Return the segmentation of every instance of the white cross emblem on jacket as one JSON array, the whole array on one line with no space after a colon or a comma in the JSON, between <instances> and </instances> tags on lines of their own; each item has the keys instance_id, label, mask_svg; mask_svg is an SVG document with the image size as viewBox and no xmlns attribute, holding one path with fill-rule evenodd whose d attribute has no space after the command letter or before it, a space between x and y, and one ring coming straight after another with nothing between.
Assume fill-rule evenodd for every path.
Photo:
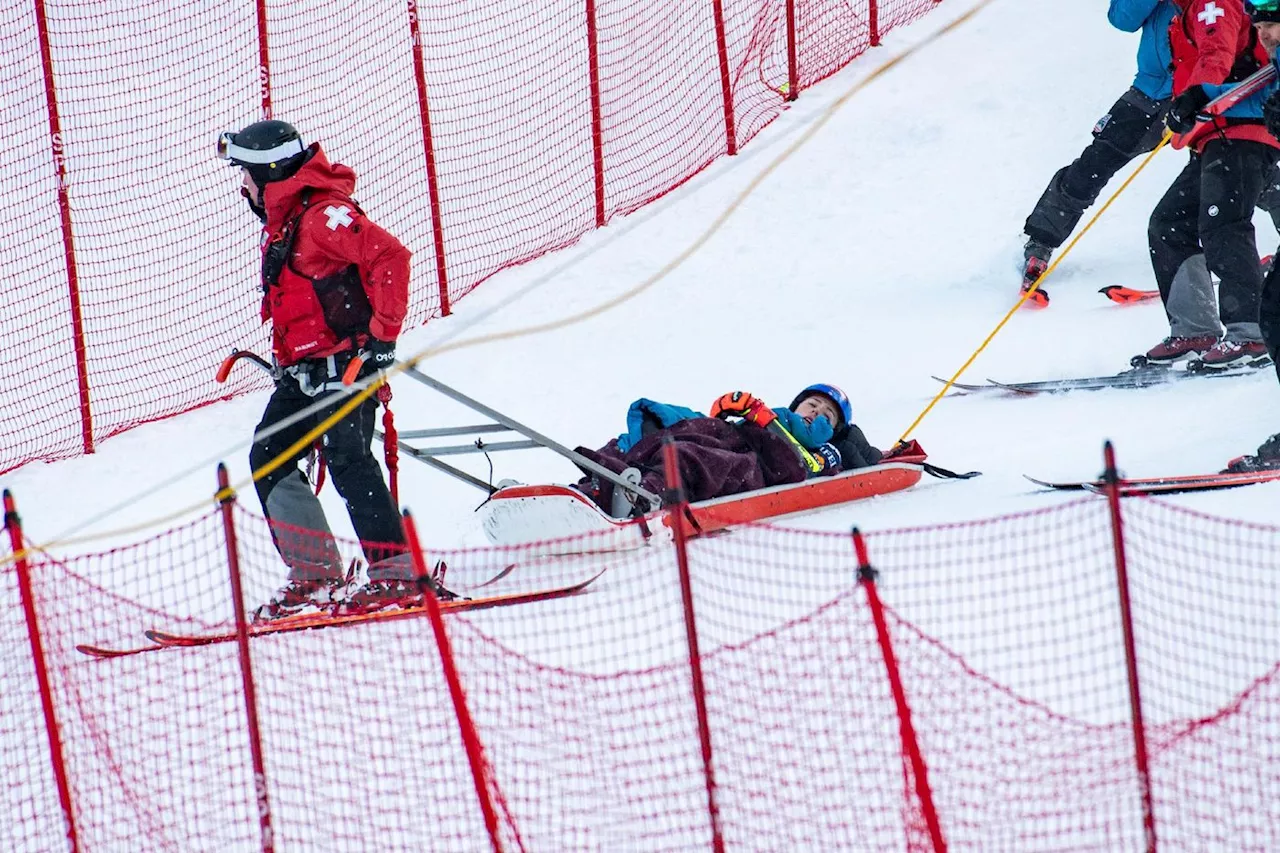
<instances>
[{"instance_id":1,"label":"white cross emblem on jacket","mask_svg":"<svg viewBox=\"0 0 1280 853\"><path fill-rule=\"evenodd\" d=\"M328 229L336 231L339 226L350 226L353 221L350 215L350 208L345 205L339 207L331 206L325 208L324 212L328 218L327 225Z\"/></svg>"},{"instance_id":2,"label":"white cross emblem on jacket","mask_svg":"<svg viewBox=\"0 0 1280 853\"><path fill-rule=\"evenodd\" d=\"M1206 26L1212 26L1216 24L1218 19L1227 13L1211 0L1197 17L1198 20L1206 24Z\"/></svg>"}]
</instances>

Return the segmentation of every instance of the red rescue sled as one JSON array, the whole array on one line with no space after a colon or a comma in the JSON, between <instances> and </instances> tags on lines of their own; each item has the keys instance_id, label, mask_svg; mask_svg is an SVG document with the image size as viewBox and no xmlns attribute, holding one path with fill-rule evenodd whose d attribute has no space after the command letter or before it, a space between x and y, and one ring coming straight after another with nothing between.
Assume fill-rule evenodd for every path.
<instances>
[{"instance_id":1,"label":"red rescue sled","mask_svg":"<svg viewBox=\"0 0 1280 853\"><path fill-rule=\"evenodd\" d=\"M498 490L481 509L483 530L491 542L500 545L515 545L596 534L600 536L589 544L590 549L612 550L641 547L655 532L669 527L675 514L654 512L641 518L623 519L611 517L577 489L561 485L514 485ZM923 458L904 457L885 463L840 474L689 504L689 514L682 519L687 536L712 532L744 523L812 511L907 489L920 481L923 473ZM576 551L584 546L580 540L572 545Z\"/></svg>"}]
</instances>

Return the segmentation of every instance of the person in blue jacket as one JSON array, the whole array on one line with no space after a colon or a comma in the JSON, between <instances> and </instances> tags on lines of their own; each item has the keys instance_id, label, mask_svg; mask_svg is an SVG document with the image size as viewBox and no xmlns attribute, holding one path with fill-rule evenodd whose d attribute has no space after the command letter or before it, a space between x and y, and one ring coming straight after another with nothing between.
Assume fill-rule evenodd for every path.
<instances>
[{"instance_id":1,"label":"person in blue jacket","mask_svg":"<svg viewBox=\"0 0 1280 853\"><path fill-rule=\"evenodd\" d=\"M787 408L768 408L762 401L746 392L730 392L717 399L712 406L712 417L729 415L752 419L752 412L768 410L782 428L814 459L810 475L823 476L873 465L882 460L882 451L870 444L862 431L853 420L851 403L843 389L828 383L816 383L803 388ZM648 434L684 420L706 416L689 408L641 398L632 403L627 414L627 431L617 437L618 449L624 454Z\"/></svg>"},{"instance_id":2,"label":"person in blue jacket","mask_svg":"<svg viewBox=\"0 0 1280 853\"><path fill-rule=\"evenodd\" d=\"M713 402L708 416L692 409L642 398L632 403L627 416L627 431L597 450L580 447L576 451L618 472L622 478L657 493L664 488L661 461L654 463L655 434L665 432L679 444L680 463L689 500L701 500L868 467L886 460L922 452L913 442L885 453L871 445L852 418L852 405L842 388L826 383L817 383L804 387L786 408L770 408L763 400L745 391L726 392ZM631 494L589 473L575 486L615 518L630 517L637 511ZM719 420L733 418L760 428L772 438L741 441L738 427L730 427Z\"/></svg>"},{"instance_id":3,"label":"person in blue jacket","mask_svg":"<svg viewBox=\"0 0 1280 853\"><path fill-rule=\"evenodd\" d=\"M1168 30L1178 10L1172 0L1110 0L1108 18L1111 25L1125 32L1141 32L1137 58L1138 71L1131 87L1123 94L1093 128L1093 138L1080 156L1055 174L1026 221L1022 288L1025 292L1046 270L1053 251L1066 241L1086 209L1091 206L1116 172L1138 155L1153 150L1163 137L1165 114L1172 95L1171 53ZM1041 308L1049 303L1048 294L1038 289L1032 298Z\"/></svg>"}]
</instances>

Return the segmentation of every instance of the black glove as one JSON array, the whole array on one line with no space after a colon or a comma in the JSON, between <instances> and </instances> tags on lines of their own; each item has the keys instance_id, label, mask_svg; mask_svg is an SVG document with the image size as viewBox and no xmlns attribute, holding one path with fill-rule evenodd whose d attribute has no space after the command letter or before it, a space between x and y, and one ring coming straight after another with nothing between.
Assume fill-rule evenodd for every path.
<instances>
[{"instance_id":1,"label":"black glove","mask_svg":"<svg viewBox=\"0 0 1280 853\"><path fill-rule=\"evenodd\" d=\"M828 443L822 445L813 451L812 454L815 458L821 458L824 462L824 467L818 474L822 476L832 475L840 472L843 460L839 450L832 444Z\"/></svg>"},{"instance_id":2,"label":"black glove","mask_svg":"<svg viewBox=\"0 0 1280 853\"><path fill-rule=\"evenodd\" d=\"M1198 84L1190 87L1174 99L1166 119L1166 125L1173 133L1184 134L1194 129L1201 112L1211 99L1202 86Z\"/></svg>"},{"instance_id":3,"label":"black glove","mask_svg":"<svg viewBox=\"0 0 1280 853\"><path fill-rule=\"evenodd\" d=\"M390 368L395 363L395 341L383 341L371 335L364 347L367 354L366 361L379 370Z\"/></svg>"},{"instance_id":4,"label":"black glove","mask_svg":"<svg viewBox=\"0 0 1280 853\"><path fill-rule=\"evenodd\" d=\"M1274 136L1280 135L1280 89L1268 97L1263 106L1263 116L1267 130Z\"/></svg>"}]
</instances>

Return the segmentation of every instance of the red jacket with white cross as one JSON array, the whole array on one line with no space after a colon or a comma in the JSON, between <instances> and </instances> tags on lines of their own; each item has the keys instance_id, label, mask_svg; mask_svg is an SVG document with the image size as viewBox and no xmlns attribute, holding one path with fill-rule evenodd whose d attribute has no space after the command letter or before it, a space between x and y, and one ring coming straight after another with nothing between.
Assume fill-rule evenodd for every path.
<instances>
[{"instance_id":1,"label":"red jacket with white cross","mask_svg":"<svg viewBox=\"0 0 1280 853\"><path fill-rule=\"evenodd\" d=\"M407 312L411 253L395 237L365 216L351 199L357 176L348 166L330 163L317 143L312 145L311 157L292 177L264 185L263 201L267 216L261 241L264 250L300 212L304 190L311 189L308 206L298 225L287 266L294 272L309 279L324 279L355 265L372 311L367 331L382 341L394 341L399 335ZM351 340L344 339L304 354L308 358L322 357L351 348ZM262 318L284 322L279 305L273 310L270 292L263 297ZM313 310L300 305L296 307L304 311ZM323 324L323 316L312 318ZM297 359L284 358L284 364Z\"/></svg>"}]
</instances>

